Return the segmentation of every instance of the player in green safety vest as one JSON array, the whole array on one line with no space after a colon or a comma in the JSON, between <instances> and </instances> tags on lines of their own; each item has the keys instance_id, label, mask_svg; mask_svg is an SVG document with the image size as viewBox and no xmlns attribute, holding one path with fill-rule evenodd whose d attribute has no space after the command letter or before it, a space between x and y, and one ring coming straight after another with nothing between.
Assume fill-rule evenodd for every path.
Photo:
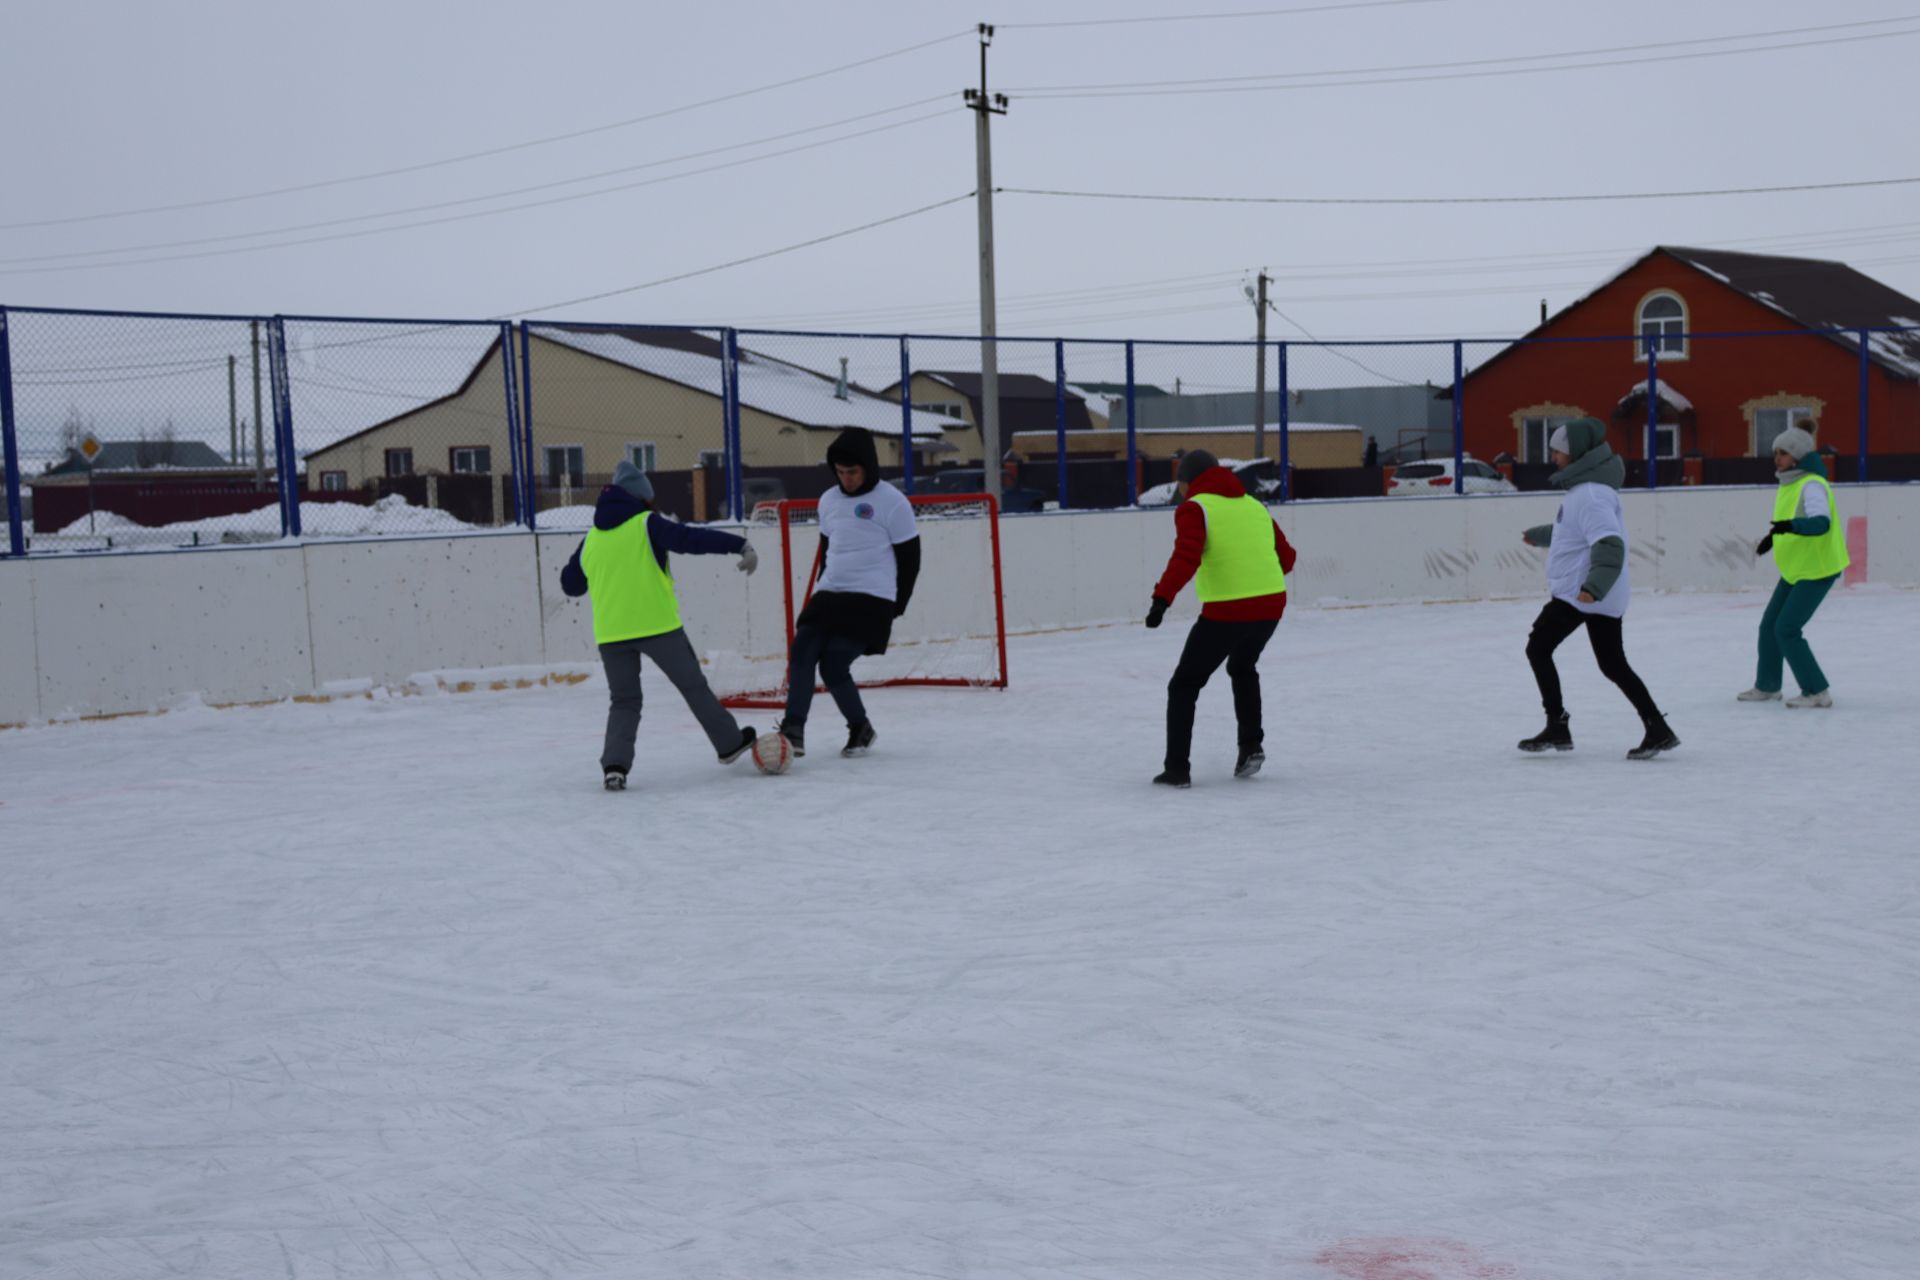
<instances>
[{"instance_id":1,"label":"player in green safety vest","mask_svg":"<svg viewBox=\"0 0 1920 1280\"><path fill-rule=\"evenodd\" d=\"M1183 457L1176 472L1176 491L1183 500L1175 512L1176 543L1169 563L1155 588L1145 625L1158 628L1171 603L1189 579L1194 579L1202 613L1190 631L1168 689L1165 766L1153 783L1182 789L1191 786L1190 750L1199 692L1224 661L1231 681L1238 739L1234 776L1247 779L1260 771L1265 758L1258 660L1287 606L1285 573L1295 564L1295 552L1264 505L1248 495L1240 480L1205 450L1194 449Z\"/></svg>"},{"instance_id":2,"label":"player in green safety vest","mask_svg":"<svg viewBox=\"0 0 1920 1280\"><path fill-rule=\"evenodd\" d=\"M1756 547L1756 556L1771 552L1781 577L1759 623L1757 676L1753 687L1736 695L1741 702L1762 702L1782 699L1783 666L1790 666L1802 692L1784 701L1791 708L1831 708L1830 685L1803 634L1806 626L1850 562L1837 505L1809 423L1807 428L1792 426L1774 439L1774 459L1779 483L1769 532Z\"/></svg>"},{"instance_id":3,"label":"player in green safety vest","mask_svg":"<svg viewBox=\"0 0 1920 1280\"><path fill-rule=\"evenodd\" d=\"M712 692L680 620L668 553L739 555L739 569L751 575L758 556L741 535L681 525L652 511L653 489L645 473L630 461L622 460L596 502L593 526L561 572L562 590L572 598L590 594L594 633L607 677L610 701L601 759L604 787L611 792L626 789L642 710L641 657L649 657L675 686L708 736L722 764L730 764L751 748L757 733L751 726L743 729Z\"/></svg>"}]
</instances>

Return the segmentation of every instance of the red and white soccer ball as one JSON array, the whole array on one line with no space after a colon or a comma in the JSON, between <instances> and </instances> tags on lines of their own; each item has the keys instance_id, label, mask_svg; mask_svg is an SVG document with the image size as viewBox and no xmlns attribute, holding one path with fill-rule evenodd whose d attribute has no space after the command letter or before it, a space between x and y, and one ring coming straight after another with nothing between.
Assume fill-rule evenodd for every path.
<instances>
[{"instance_id":1,"label":"red and white soccer ball","mask_svg":"<svg viewBox=\"0 0 1920 1280\"><path fill-rule=\"evenodd\" d=\"M784 736L776 732L759 734L751 749L752 760L760 771L767 774L784 774L792 763L791 745Z\"/></svg>"}]
</instances>

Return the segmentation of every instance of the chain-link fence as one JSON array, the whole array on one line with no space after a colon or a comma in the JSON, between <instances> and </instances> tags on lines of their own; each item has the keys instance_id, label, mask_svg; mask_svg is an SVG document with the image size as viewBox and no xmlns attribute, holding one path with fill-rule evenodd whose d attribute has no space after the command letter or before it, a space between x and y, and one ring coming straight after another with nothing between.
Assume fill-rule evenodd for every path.
<instances>
[{"instance_id":1,"label":"chain-link fence","mask_svg":"<svg viewBox=\"0 0 1920 1280\"><path fill-rule=\"evenodd\" d=\"M584 323L193 316L0 308L0 426L4 426L9 553L267 539L589 525L596 494L624 459L652 476L658 508L685 521L737 520L782 497L815 497L833 483L826 449L849 426L873 433L882 475L912 493L999 491L1005 513L1169 501L1177 460L1197 448L1221 458L1263 500L1496 493L1549 487L1553 430L1575 417L1600 419L1634 486L1770 483L1773 439L1790 425L1811 430L1837 481L1920 479L1920 327L1691 333L1654 316L1639 336L1559 334L1501 342L1197 342L847 334ZM988 414L986 351L993 352L998 412ZM988 418L998 419L997 457L988 457Z\"/></svg>"}]
</instances>

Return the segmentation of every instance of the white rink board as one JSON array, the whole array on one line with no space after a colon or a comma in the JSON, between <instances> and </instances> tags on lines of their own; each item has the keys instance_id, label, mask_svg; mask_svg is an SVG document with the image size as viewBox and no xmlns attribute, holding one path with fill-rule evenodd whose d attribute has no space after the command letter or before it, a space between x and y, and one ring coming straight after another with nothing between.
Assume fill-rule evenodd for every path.
<instances>
[{"instance_id":1,"label":"white rink board","mask_svg":"<svg viewBox=\"0 0 1920 1280\"><path fill-rule=\"evenodd\" d=\"M342 681L400 682L424 672L534 666L573 667L596 662L588 602L563 596L558 575L583 533L340 542L182 553L61 557L0 566L0 725L56 716L155 709L196 691L211 701L247 701L305 693ZM1558 494L1314 502L1271 509L1301 554L1288 585L1295 605L1529 597L1543 593L1545 554L1520 542L1523 529L1553 520ZM1007 629L1014 634L1139 620L1174 544L1172 508L1003 516L1001 539ZM1775 580L1771 561L1751 553L1771 518L1771 488L1682 488L1624 493L1635 591L1729 591L1765 587ZM672 563L690 639L715 676L744 657L772 660L785 648L778 529L746 528L762 566L750 581L730 556L680 556ZM1837 490L1845 520L1867 517L1869 582L1920 586L1920 486L1878 485ZM1189 588L1171 612L1176 621L1198 609ZM935 574L917 588L924 601L944 588Z\"/></svg>"},{"instance_id":2,"label":"white rink board","mask_svg":"<svg viewBox=\"0 0 1920 1280\"><path fill-rule=\"evenodd\" d=\"M312 624L314 677L318 683L365 679L392 684L424 672L523 665L539 660L540 637L535 550L523 536L490 536L390 541L310 542L305 545L306 601Z\"/></svg>"},{"instance_id":3,"label":"white rink board","mask_svg":"<svg viewBox=\"0 0 1920 1280\"><path fill-rule=\"evenodd\" d=\"M25 561L10 561L0 565L0 725L20 725L39 718L32 566Z\"/></svg>"},{"instance_id":4,"label":"white rink board","mask_svg":"<svg viewBox=\"0 0 1920 1280\"><path fill-rule=\"evenodd\" d=\"M313 683L301 548L285 547L89 556L31 561L41 715L55 717L151 710L194 692L215 703L268 700L308 691Z\"/></svg>"}]
</instances>

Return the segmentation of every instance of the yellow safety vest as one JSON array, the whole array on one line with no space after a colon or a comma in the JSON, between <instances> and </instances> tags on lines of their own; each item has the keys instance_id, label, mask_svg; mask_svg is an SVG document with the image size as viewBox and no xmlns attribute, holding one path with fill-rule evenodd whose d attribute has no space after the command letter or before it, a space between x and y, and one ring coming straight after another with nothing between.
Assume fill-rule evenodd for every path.
<instances>
[{"instance_id":1,"label":"yellow safety vest","mask_svg":"<svg viewBox=\"0 0 1920 1280\"><path fill-rule=\"evenodd\" d=\"M610 530L590 529L581 552L581 566L588 579L596 644L605 644L669 633L681 627L672 577L659 564L646 531L649 518L642 514Z\"/></svg>"},{"instance_id":2,"label":"yellow safety vest","mask_svg":"<svg viewBox=\"0 0 1920 1280\"><path fill-rule=\"evenodd\" d=\"M1827 491L1830 527L1825 535L1805 536L1788 533L1774 536L1772 552L1781 577L1789 583L1833 577L1848 567L1851 562L1846 550L1844 530L1830 484L1825 479L1809 475L1779 488L1774 506L1774 521L1792 520L1798 511L1802 487L1815 482Z\"/></svg>"},{"instance_id":3,"label":"yellow safety vest","mask_svg":"<svg viewBox=\"0 0 1920 1280\"><path fill-rule=\"evenodd\" d=\"M1286 591L1285 576L1276 551L1273 520L1263 505L1250 496L1231 498L1215 494L1194 494L1191 500L1199 503L1206 517L1206 540L1195 584L1198 597L1203 604L1275 594Z\"/></svg>"}]
</instances>

